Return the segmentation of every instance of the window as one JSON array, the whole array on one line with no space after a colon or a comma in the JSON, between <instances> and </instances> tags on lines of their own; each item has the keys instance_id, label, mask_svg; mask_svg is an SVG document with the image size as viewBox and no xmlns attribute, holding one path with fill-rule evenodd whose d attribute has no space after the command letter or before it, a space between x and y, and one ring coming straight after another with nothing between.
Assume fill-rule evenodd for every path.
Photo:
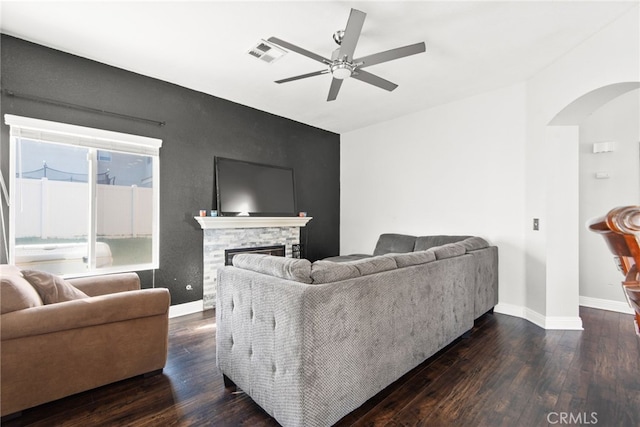
<instances>
[{"instance_id":1,"label":"window","mask_svg":"<svg viewBox=\"0 0 640 427\"><path fill-rule=\"evenodd\" d=\"M11 129L10 154L11 173L10 192L11 196L9 261L24 269L38 269L67 277L157 268L159 255L159 150L163 141L156 139L10 115L4 116Z\"/></svg>"}]
</instances>

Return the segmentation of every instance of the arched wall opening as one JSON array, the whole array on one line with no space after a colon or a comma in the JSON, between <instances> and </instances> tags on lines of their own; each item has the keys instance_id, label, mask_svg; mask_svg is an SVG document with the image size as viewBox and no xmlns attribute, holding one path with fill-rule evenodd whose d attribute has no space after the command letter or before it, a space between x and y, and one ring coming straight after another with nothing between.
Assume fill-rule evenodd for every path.
<instances>
[{"instance_id":1,"label":"arched wall opening","mask_svg":"<svg viewBox=\"0 0 640 427\"><path fill-rule=\"evenodd\" d=\"M604 86L591 91L576 99L564 108L548 123L546 135L547 147L558 161L553 163L551 177L547 184L548 195L547 206L549 216L555 219L547 234L547 251L546 316L550 318L558 317L579 319L579 305L587 305L599 308L624 310L624 303L607 305L606 299L593 298L589 299L581 298L581 272L584 268L585 260L580 258L584 253L580 237L585 241L584 222L581 213L581 185L580 172L581 156L594 155L585 153L585 144L580 142L581 127L589 117L609 103L632 92L640 96L640 82L622 82ZM636 190L631 197L637 204L639 196ZM567 329L582 329L575 322ZM635 125L640 129L640 119L636 114ZM640 169L640 159L637 155L634 160ZM607 264L607 257L597 263ZM609 206L601 215L615 206ZM603 241L601 246L606 249ZM619 285L620 279L614 284ZM598 236L593 236L596 241Z\"/></svg>"}]
</instances>

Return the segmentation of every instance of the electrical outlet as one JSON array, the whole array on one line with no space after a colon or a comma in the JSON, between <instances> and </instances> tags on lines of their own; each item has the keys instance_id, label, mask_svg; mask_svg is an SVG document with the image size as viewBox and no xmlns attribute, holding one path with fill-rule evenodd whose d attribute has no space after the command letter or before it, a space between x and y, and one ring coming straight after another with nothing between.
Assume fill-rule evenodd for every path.
<instances>
[{"instance_id":1,"label":"electrical outlet","mask_svg":"<svg viewBox=\"0 0 640 427\"><path fill-rule=\"evenodd\" d=\"M539 220L538 218L534 218L533 221L533 230L535 231L539 231Z\"/></svg>"}]
</instances>

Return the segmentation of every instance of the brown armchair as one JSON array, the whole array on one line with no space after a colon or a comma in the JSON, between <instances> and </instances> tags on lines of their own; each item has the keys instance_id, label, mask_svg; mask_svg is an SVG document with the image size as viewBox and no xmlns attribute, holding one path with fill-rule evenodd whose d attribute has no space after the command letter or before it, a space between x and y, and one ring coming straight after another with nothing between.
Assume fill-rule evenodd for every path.
<instances>
[{"instance_id":1,"label":"brown armchair","mask_svg":"<svg viewBox=\"0 0 640 427\"><path fill-rule=\"evenodd\" d=\"M0 324L1 413L3 417L37 405L137 375L161 371L166 364L168 343L168 316L170 297L167 289L140 289L139 277L134 272L68 280L75 288L85 293L89 297L45 305L35 290L15 266L1 265L0 270L2 285Z\"/></svg>"},{"instance_id":2,"label":"brown armchair","mask_svg":"<svg viewBox=\"0 0 640 427\"><path fill-rule=\"evenodd\" d=\"M625 294L630 305L635 311L635 322L636 332L640 337L640 273L637 268L640 263L640 206L625 206L613 209L603 217L596 218L590 221L588 226L591 231L601 234L604 238L611 252L615 255L614 259L625 278L622 284Z\"/></svg>"}]
</instances>

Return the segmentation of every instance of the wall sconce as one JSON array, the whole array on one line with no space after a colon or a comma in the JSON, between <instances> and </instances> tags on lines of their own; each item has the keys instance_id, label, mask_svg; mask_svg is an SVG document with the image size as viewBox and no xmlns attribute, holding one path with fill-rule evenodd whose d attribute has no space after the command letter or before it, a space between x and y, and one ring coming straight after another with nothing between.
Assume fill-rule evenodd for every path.
<instances>
[{"instance_id":1,"label":"wall sconce","mask_svg":"<svg viewBox=\"0 0 640 427\"><path fill-rule=\"evenodd\" d=\"M615 151L615 142L613 141L608 141L604 142L599 142L593 143L593 153L596 154L602 153L611 152Z\"/></svg>"}]
</instances>

